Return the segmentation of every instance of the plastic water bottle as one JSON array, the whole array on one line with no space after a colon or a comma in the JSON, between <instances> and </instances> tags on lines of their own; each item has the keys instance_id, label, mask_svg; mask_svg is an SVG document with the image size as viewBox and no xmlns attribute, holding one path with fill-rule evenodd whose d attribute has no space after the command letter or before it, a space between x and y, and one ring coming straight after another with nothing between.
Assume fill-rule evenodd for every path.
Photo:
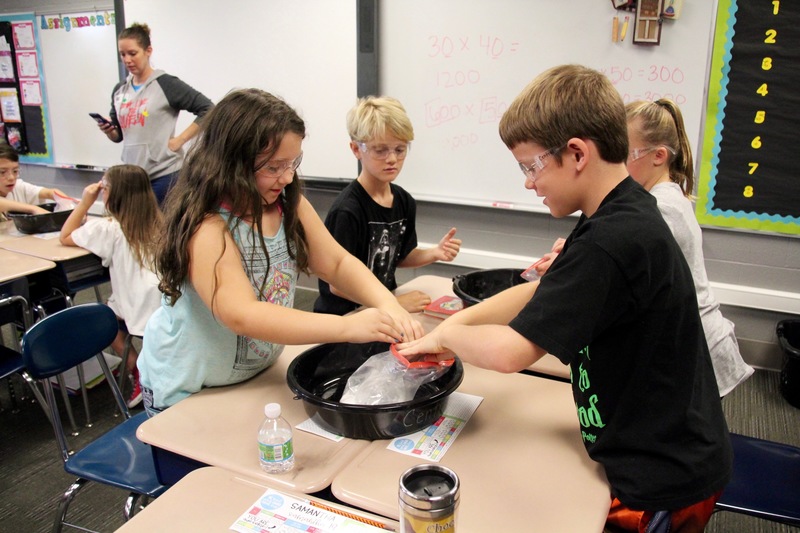
<instances>
[{"instance_id":1,"label":"plastic water bottle","mask_svg":"<svg viewBox=\"0 0 800 533\"><path fill-rule=\"evenodd\" d=\"M269 403L264 407L265 419L258 430L258 442L260 461L263 470L269 473L278 474L290 471L294 466L293 436L292 427L281 415L281 406L277 403Z\"/></svg>"}]
</instances>

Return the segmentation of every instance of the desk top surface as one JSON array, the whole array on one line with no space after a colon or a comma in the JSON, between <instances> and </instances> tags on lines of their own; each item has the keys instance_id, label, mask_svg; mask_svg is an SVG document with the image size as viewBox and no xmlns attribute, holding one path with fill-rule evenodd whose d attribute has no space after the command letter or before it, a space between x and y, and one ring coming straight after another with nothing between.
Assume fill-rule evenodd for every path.
<instances>
[{"instance_id":1,"label":"desk top surface","mask_svg":"<svg viewBox=\"0 0 800 533\"><path fill-rule=\"evenodd\" d=\"M180 531L228 531L229 527L269 488L285 490L281 487L271 486L267 481L246 478L216 467L207 467L193 471L117 530L121 533L148 533L167 530ZM327 505L374 520L381 521L391 528L398 525L385 519L323 501ZM292 494L299 498L308 498L299 494Z\"/></svg>"},{"instance_id":2,"label":"desk top surface","mask_svg":"<svg viewBox=\"0 0 800 533\"><path fill-rule=\"evenodd\" d=\"M7 221L0 221L0 241L18 238L24 235L16 229L13 221L9 220Z\"/></svg>"},{"instance_id":3,"label":"desk top surface","mask_svg":"<svg viewBox=\"0 0 800 533\"><path fill-rule=\"evenodd\" d=\"M462 531L529 530L532 523L541 531L601 531L610 501L607 483L601 467L589 459L581 441L578 421L569 385L555 380L519 374L501 374L465 365L465 378L458 390L485 398L441 463L454 469L462 479L461 523L470 526ZM296 466L292 472L280 475L265 474L259 467L256 434L265 402L280 402L287 421L295 426L308 418L301 401L295 400L286 383L286 369L293 358L311 346L288 346L274 366L247 382L232 386L204 389L142 424L137 436L145 442L252 479L262 481L280 489L312 494L331 485L336 496L347 503L397 520L397 484L401 472L417 463L414 459L386 449L389 440L371 441L346 439L336 442L295 429ZM409 289L440 285L445 278L423 276L402 287ZM438 318L420 317L427 330L438 322Z\"/></svg>"},{"instance_id":4,"label":"desk top surface","mask_svg":"<svg viewBox=\"0 0 800 533\"><path fill-rule=\"evenodd\" d=\"M36 257L0 249L0 282L8 281L53 268L56 266L54 262Z\"/></svg>"},{"instance_id":5,"label":"desk top surface","mask_svg":"<svg viewBox=\"0 0 800 533\"><path fill-rule=\"evenodd\" d=\"M68 260L87 255L91 253L84 249L76 246L65 246L60 243L58 235L42 237L47 234L42 234L38 235L18 235L4 239L0 238L0 248L56 262Z\"/></svg>"},{"instance_id":6,"label":"desk top surface","mask_svg":"<svg viewBox=\"0 0 800 533\"><path fill-rule=\"evenodd\" d=\"M483 401L439 463L455 471L461 482L459 520L459 532L516 531L545 531L549 532L602 531L610 503L609 488L602 468L588 457L581 439L579 425L569 384L554 380L521 374L501 374L465 365L465 377L458 391L483 397ZM401 473L417 464L426 462L387 449L387 441L375 441L336 477L332 487L333 494L342 502L398 520L397 487Z\"/></svg>"},{"instance_id":7,"label":"desk top surface","mask_svg":"<svg viewBox=\"0 0 800 533\"><path fill-rule=\"evenodd\" d=\"M207 388L178 403L142 424L136 434L142 441L213 466L217 466L251 478L268 480L277 487L304 493L317 492L331 485L333 477L369 445L370 441L346 439L336 442L299 430L294 430L295 468L286 474L276 475L267 474L260 468L257 445L257 431L263 419L264 405L271 402L281 403L282 415L294 427L308 418L301 400L294 400L294 395L286 383L286 373L291 360L311 345L301 346L287 346L274 365L247 382L224 387Z\"/></svg>"}]
</instances>

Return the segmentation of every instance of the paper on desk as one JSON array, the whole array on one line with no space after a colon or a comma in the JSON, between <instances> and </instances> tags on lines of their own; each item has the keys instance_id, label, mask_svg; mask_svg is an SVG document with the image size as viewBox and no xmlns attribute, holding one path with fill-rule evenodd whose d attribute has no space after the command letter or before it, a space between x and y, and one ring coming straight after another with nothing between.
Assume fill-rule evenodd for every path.
<instances>
[{"instance_id":1,"label":"paper on desk","mask_svg":"<svg viewBox=\"0 0 800 533\"><path fill-rule=\"evenodd\" d=\"M330 432L324 429L311 419L310 418L296 426L296 428L328 439L333 441L338 442L345 438L345 437Z\"/></svg>"},{"instance_id":2,"label":"paper on desk","mask_svg":"<svg viewBox=\"0 0 800 533\"><path fill-rule=\"evenodd\" d=\"M61 237L60 236L60 232L58 231L54 232L39 233L33 235L35 236L33 237L44 240L48 240Z\"/></svg>"},{"instance_id":3,"label":"paper on desk","mask_svg":"<svg viewBox=\"0 0 800 533\"><path fill-rule=\"evenodd\" d=\"M394 531L376 521L337 509L328 506L314 500L300 499L272 489L268 489L261 497L231 525L230 530L245 533L276 531L286 533L307 532L312 531L320 533L364 533Z\"/></svg>"},{"instance_id":4,"label":"paper on desk","mask_svg":"<svg viewBox=\"0 0 800 533\"><path fill-rule=\"evenodd\" d=\"M426 429L413 434L395 438L388 444L387 449L407 455L438 462L444 455L482 401L482 397L455 392L448 397L444 412L440 419Z\"/></svg>"},{"instance_id":5,"label":"paper on desk","mask_svg":"<svg viewBox=\"0 0 800 533\"><path fill-rule=\"evenodd\" d=\"M436 422L424 430L392 440L387 448L397 452L438 462L453 442L482 401L482 397L462 393L454 392L447 398L443 414ZM329 432L318 425L310 418L295 427L299 429L337 442L345 438Z\"/></svg>"}]
</instances>

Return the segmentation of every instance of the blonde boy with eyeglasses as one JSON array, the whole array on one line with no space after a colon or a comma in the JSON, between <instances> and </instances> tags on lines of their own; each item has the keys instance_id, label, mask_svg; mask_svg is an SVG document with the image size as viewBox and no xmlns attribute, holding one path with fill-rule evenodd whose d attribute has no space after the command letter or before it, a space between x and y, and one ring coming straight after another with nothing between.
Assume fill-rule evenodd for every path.
<instances>
[{"instance_id":1,"label":"blonde boy with eyeglasses","mask_svg":"<svg viewBox=\"0 0 800 533\"><path fill-rule=\"evenodd\" d=\"M4 142L0 141L0 220L5 220L5 212L17 212L31 214L45 214L50 212L36 205L54 199L55 192L67 196L59 190L36 186L19 179L20 170L19 155L11 146Z\"/></svg>"},{"instance_id":2,"label":"blonde boy with eyeglasses","mask_svg":"<svg viewBox=\"0 0 800 533\"><path fill-rule=\"evenodd\" d=\"M413 126L402 104L394 98L369 96L360 100L347 114L347 125L350 138L350 149L361 165L361 174L341 192L330 209L325 220L325 225L337 241L348 251L363 262L388 289L394 291L397 287L395 272L398 267L416 268L428 265L436 261L452 261L460 251L461 240L455 238L456 228L451 228L434 248L424 249L418 247L415 225L416 203L412 196L394 182L400 173L414 137ZM314 306L315 312L343 315L357 308L358 304L351 301L335 287L321 280L319 284L320 295ZM397 296L398 300L408 312L419 312L432 301L430 296L418 290Z\"/></svg>"}]
</instances>

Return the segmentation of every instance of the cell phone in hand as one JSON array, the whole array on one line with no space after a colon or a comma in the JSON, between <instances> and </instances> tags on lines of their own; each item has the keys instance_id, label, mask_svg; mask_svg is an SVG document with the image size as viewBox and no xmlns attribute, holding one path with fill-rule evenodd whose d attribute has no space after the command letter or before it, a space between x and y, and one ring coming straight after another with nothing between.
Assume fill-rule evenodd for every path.
<instances>
[{"instance_id":1,"label":"cell phone in hand","mask_svg":"<svg viewBox=\"0 0 800 533\"><path fill-rule=\"evenodd\" d=\"M98 124L103 125L110 125L111 123L110 121L99 114L97 113L89 113L89 114Z\"/></svg>"}]
</instances>

